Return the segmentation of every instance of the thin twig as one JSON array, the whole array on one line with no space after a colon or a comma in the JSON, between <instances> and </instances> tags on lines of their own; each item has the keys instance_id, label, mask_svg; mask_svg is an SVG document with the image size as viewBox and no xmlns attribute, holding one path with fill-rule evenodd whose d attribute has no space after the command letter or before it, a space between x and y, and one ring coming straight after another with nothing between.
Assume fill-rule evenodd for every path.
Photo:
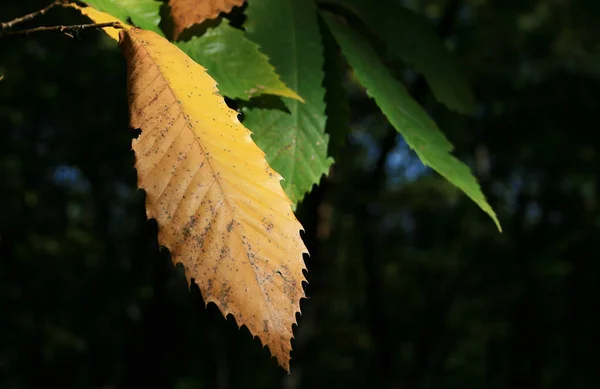
<instances>
[{"instance_id":1,"label":"thin twig","mask_svg":"<svg viewBox=\"0 0 600 389\"><path fill-rule=\"evenodd\" d=\"M97 28L110 27L118 29L122 29L124 27L118 22L106 22L104 23L84 24L80 25L58 26L45 26L29 29L14 31L10 31L3 33L5 34L0 33L0 37L3 35L7 36L22 35L28 35L33 33L42 32L60 32L65 34L71 37L70 33L75 33L80 30L92 28Z\"/></svg>"},{"instance_id":2,"label":"thin twig","mask_svg":"<svg viewBox=\"0 0 600 389\"><path fill-rule=\"evenodd\" d=\"M20 17L14 19L8 22L0 23L0 29L3 30L8 29L18 24L31 20L36 17L44 14L51 9L56 6L66 2L66 0L57 0L42 9Z\"/></svg>"}]
</instances>

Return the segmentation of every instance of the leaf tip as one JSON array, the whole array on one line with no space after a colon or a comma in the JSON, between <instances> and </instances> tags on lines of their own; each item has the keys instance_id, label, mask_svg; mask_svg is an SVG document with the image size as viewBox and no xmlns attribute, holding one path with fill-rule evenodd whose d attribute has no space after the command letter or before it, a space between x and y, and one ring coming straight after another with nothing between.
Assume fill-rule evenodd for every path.
<instances>
[{"instance_id":1,"label":"leaf tip","mask_svg":"<svg viewBox=\"0 0 600 389\"><path fill-rule=\"evenodd\" d=\"M284 97L288 97L299 101L303 103L305 103L305 100L293 90L289 88L286 88L288 89L283 91L279 94Z\"/></svg>"},{"instance_id":2,"label":"leaf tip","mask_svg":"<svg viewBox=\"0 0 600 389\"><path fill-rule=\"evenodd\" d=\"M501 233L503 232L502 227L500 222L496 216L494 212L492 218L494 222L497 227L498 231Z\"/></svg>"},{"instance_id":3,"label":"leaf tip","mask_svg":"<svg viewBox=\"0 0 600 389\"><path fill-rule=\"evenodd\" d=\"M483 199L483 203L481 204L480 205L478 201L474 201L479 204L481 209L490 217L496 226L499 232L501 233L503 232L501 224L495 212L484 197Z\"/></svg>"}]
</instances>

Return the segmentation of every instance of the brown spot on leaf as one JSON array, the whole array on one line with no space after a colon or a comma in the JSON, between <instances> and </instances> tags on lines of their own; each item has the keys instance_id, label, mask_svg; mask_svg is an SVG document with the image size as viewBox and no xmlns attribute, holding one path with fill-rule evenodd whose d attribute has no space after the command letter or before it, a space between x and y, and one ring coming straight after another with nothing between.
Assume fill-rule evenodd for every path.
<instances>
[{"instance_id":1,"label":"brown spot on leaf","mask_svg":"<svg viewBox=\"0 0 600 389\"><path fill-rule=\"evenodd\" d=\"M273 229L274 225L273 224L270 220L265 217L265 218L262 219L262 222L264 226L266 231L270 233Z\"/></svg>"}]
</instances>

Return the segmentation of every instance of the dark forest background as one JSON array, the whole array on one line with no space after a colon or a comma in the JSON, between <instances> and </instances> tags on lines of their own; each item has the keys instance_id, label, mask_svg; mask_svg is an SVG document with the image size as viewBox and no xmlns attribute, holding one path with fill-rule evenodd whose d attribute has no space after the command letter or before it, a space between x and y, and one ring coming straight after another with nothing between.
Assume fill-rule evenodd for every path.
<instances>
[{"instance_id":1,"label":"dark forest background","mask_svg":"<svg viewBox=\"0 0 600 389\"><path fill-rule=\"evenodd\" d=\"M188 289L181 268L172 266L167 250L158 250L155 221L146 222L143 192L137 190L127 110L125 62L119 50L99 31L85 31L71 38L55 33L0 38L0 178L0 388L286 388L582 388L599 388L600 215L598 202L600 179L600 0L415 0L404 2L427 15L455 53L474 90L479 105L475 116L461 116L436 103L423 80L409 71L403 73L408 88L429 111L457 149L456 154L473 167L504 227L503 234L468 198L419 163L377 108L347 76L351 101L351 132L330 176L303 201L298 212L312 256L307 259L309 285L295 333L290 376L285 373L244 327L240 331L232 318L224 319L213 304L206 309L197 288ZM43 7L48 1L1 1L0 20L5 21ZM56 9L25 26L86 22L75 11Z\"/></svg>"}]
</instances>

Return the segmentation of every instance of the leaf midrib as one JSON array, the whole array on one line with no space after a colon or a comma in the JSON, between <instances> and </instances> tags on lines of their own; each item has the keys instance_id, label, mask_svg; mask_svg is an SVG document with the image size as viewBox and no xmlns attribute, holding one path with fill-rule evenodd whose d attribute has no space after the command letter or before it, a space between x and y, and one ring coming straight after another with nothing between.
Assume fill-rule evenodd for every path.
<instances>
[{"instance_id":1,"label":"leaf midrib","mask_svg":"<svg viewBox=\"0 0 600 389\"><path fill-rule=\"evenodd\" d=\"M294 139L293 152L294 158L292 158L291 170L290 189L291 191L296 177L295 170L297 151L299 127L299 102L295 100L287 99L289 103L294 104L294 109L290 108L293 115L294 127ZM290 17L293 22L291 31L292 37L292 42L293 64L295 68L295 71L293 75L294 79L294 90L299 92L299 80L298 57L298 51L296 29L296 18L294 18L293 4L287 3L291 5L289 6ZM295 0L287 0L291 2ZM307 99L305 103L309 103Z\"/></svg>"}]
</instances>

